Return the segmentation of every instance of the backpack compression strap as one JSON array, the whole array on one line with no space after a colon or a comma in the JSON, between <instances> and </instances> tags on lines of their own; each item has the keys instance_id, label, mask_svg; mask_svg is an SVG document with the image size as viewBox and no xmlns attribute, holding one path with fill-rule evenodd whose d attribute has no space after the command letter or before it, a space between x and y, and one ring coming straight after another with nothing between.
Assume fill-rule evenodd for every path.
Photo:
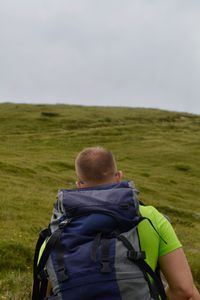
<instances>
[{"instance_id":1,"label":"backpack compression strap","mask_svg":"<svg viewBox=\"0 0 200 300\"><path fill-rule=\"evenodd\" d=\"M161 300L167 300L164 288L162 282L160 278L151 268L145 261L145 254L143 251L137 252L129 241L124 235L120 234L120 235L116 237L121 241L127 249L128 251L127 255L128 259L132 261L141 269L144 274L144 276L148 283L151 291L152 292L154 297L156 297L155 299L159 300L161 296ZM155 285L157 288L157 290L153 287L151 281L150 283L149 277L145 274L149 274L154 281Z\"/></svg>"}]
</instances>

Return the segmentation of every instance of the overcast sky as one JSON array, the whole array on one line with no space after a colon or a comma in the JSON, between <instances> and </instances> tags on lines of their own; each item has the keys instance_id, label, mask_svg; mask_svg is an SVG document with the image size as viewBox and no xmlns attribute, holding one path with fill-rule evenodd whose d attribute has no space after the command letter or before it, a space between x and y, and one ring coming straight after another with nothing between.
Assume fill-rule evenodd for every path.
<instances>
[{"instance_id":1,"label":"overcast sky","mask_svg":"<svg viewBox=\"0 0 200 300\"><path fill-rule=\"evenodd\" d=\"M0 0L0 102L58 103L97 105L145 107L152 107L191 112L200 114L200 0L72 0Z\"/></svg>"}]
</instances>

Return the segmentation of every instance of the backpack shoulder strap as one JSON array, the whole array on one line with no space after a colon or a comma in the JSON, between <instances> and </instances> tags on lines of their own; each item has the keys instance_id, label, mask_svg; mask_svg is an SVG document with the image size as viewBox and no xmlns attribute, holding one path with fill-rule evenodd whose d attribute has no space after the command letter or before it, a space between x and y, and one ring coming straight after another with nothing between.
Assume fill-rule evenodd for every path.
<instances>
[{"instance_id":1,"label":"backpack shoulder strap","mask_svg":"<svg viewBox=\"0 0 200 300\"><path fill-rule=\"evenodd\" d=\"M51 254L52 250L56 247L60 248L60 242L59 244L61 234L62 234L64 227L71 221L68 219L60 223L58 228L59 229L55 230L51 235L50 228L47 228L42 231L41 232L38 239L35 250L34 263L33 270L33 283L32 296L32 300L39 300L44 298L46 292L47 282L47 275L45 271L45 267L50 254ZM45 240L47 240L46 245L40 258L39 260L39 255L41 247Z\"/></svg>"},{"instance_id":2,"label":"backpack shoulder strap","mask_svg":"<svg viewBox=\"0 0 200 300\"><path fill-rule=\"evenodd\" d=\"M116 237L122 242L127 249L128 250L127 254L127 258L135 263L140 269L143 273L148 283L150 289L153 294L153 295L157 300L161 299L163 300L167 300L164 288L162 282L160 278L151 268L146 262L145 259L145 252L141 251L136 251L128 239L122 234ZM157 288L157 290L153 287L148 276L146 276L147 274L151 276L151 277L154 281L154 284Z\"/></svg>"},{"instance_id":3,"label":"backpack shoulder strap","mask_svg":"<svg viewBox=\"0 0 200 300\"><path fill-rule=\"evenodd\" d=\"M32 296L32 300L39 300L40 298L39 292L41 289L41 282L38 278L37 268L39 257L41 247L50 234L50 232L49 228L45 228L40 232L39 237L36 244L34 257L33 266L33 279ZM42 288L44 291L44 280L42 284ZM46 286L46 281L45 284Z\"/></svg>"}]
</instances>

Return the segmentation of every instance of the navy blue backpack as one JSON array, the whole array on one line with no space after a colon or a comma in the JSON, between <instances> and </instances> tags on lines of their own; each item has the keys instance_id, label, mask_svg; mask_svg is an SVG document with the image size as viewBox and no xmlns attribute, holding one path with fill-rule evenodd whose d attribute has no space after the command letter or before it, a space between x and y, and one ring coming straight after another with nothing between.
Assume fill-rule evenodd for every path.
<instances>
[{"instance_id":1,"label":"navy blue backpack","mask_svg":"<svg viewBox=\"0 0 200 300\"><path fill-rule=\"evenodd\" d=\"M139 203L137 197L137 191L132 187L131 182L125 181L118 184L105 185L97 187L71 190L64 189L59 191L51 222L48 228L43 230L40 234L36 247L34 261L34 272L32 296L32 300L41 300L45 299L60 300L135 300L166 299L164 288L158 272L154 272L145 261L145 252L141 251L137 230L137 225L144 219L139 212ZM46 297L47 282L51 283L51 293ZM40 249L44 241L46 244L43 252L40 257Z\"/></svg>"}]
</instances>

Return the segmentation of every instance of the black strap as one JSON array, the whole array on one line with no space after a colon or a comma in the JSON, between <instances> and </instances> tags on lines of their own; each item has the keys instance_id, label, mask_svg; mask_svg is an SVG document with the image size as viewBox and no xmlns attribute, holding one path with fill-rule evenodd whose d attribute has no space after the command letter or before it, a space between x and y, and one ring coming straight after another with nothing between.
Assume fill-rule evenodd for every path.
<instances>
[{"instance_id":1,"label":"black strap","mask_svg":"<svg viewBox=\"0 0 200 300\"><path fill-rule=\"evenodd\" d=\"M48 280L49 279L45 278L41 281L40 286L39 295L39 299L44 299L46 296L48 281Z\"/></svg>"},{"instance_id":2,"label":"black strap","mask_svg":"<svg viewBox=\"0 0 200 300\"><path fill-rule=\"evenodd\" d=\"M147 280L151 290L156 298L156 299L160 299L159 296L159 294L162 300L167 300L164 288L162 282L160 278L151 268L145 261L144 259L145 257L144 252L140 251L136 251L128 239L123 235L119 235L117 238L122 241L124 245L128 250L127 257L137 265L141 270L144 274L149 274L154 281L156 288L157 286L158 292L158 294L153 287L152 289L151 287L151 283L148 276L145 275L145 279Z\"/></svg>"},{"instance_id":3,"label":"black strap","mask_svg":"<svg viewBox=\"0 0 200 300\"><path fill-rule=\"evenodd\" d=\"M32 296L32 300L37 300L41 299L39 293L41 287L41 283L37 276L37 267L39 255L40 250L42 245L46 239L50 235L50 231L48 227L40 232L38 240L36 244L35 251L34 259L33 264L33 281Z\"/></svg>"},{"instance_id":4,"label":"black strap","mask_svg":"<svg viewBox=\"0 0 200 300\"><path fill-rule=\"evenodd\" d=\"M35 249L34 260L33 265L33 269L34 273L33 274L37 273L36 272L38 262L39 254L40 250L42 245L46 239L50 234L49 228L47 228L43 229L39 234L39 236Z\"/></svg>"},{"instance_id":5,"label":"black strap","mask_svg":"<svg viewBox=\"0 0 200 300\"><path fill-rule=\"evenodd\" d=\"M110 265L109 248L109 239L103 238L101 242L101 265L102 263L101 273L106 274L106 273L110 273L111 271Z\"/></svg>"},{"instance_id":6,"label":"black strap","mask_svg":"<svg viewBox=\"0 0 200 300\"><path fill-rule=\"evenodd\" d=\"M38 242L36 246L36 252L37 252L34 259L34 280L32 292L32 300L38 300L42 299L41 297L44 293L43 289L46 285L47 278L46 278L44 269L50 254L52 250L53 249L60 238L63 228L58 228L50 237L47 242L43 252L40 259L38 264L39 251L43 243L49 235L49 231L48 229L48 234L47 236L47 231L44 231L44 234L40 235Z\"/></svg>"},{"instance_id":7,"label":"black strap","mask_svg":"<svg viewBox=\"0 0 200 300\"><path fill-rule=\"evenodd\" d=\"M91 259L95 262L96 262L97 250L100 243L101 238L102 234L101 232L97 234L93 241L91 248L91 252L90 256L91 254Z\"/></svg>"},{"instance_id":8,"label":"black strap","mask_svg":"<svg viewBox=\"0 0 200 300\"><path fill-rule=\"evenodd\" d=\"M128 250L127 257L131 260L135 261L136 260L143 259L147 258L145 256L145 252L143 251L136 251L130 242L125 236L121 234L122 235L117 236L118 239L122 241L124 245Z\"/></svg>"},{"instance_id":9,"label":"black strap","mask_svg":"<svg viewBox=\"0 0 200 300\"><path fill-rule=\"evenodd\" d=\"M58 228L51 236L47 242L44 250L41 257L39 262L37 266L37 274L39 274L44 268L46 264L50 254L53 248L55 248L56 244L59 240L63 229Z\"/></svg>"},{"instance_id":10,"label":"black strap","mask_svg":"<svg viewBox=\"0 0 200 300\"><path fill-rule=\"evenodd\" d=\"M58 280L60 283L65 281L69 279L67 268L65 267L65 263L64 254L65 250L64 246L59 239L56 244L55 246L56 250L56 260L58 268L57 271L57 276Z\"/></svg>"},{"instance_id":11,"label":"black strap","mask_svg":"<svg viewBox=\"0 0 200 300\"><path fill-rule=\"evenodd\" d=\"M158 287L159 293L161 297L161 299L165 300L166 298L167 300L166 296L162 281L161 280L160 278L151 268L144 260L139 260L139 261L135 263L143 270L151 276L154 281L156 286Z\"/></svg>"}]
</instances>

